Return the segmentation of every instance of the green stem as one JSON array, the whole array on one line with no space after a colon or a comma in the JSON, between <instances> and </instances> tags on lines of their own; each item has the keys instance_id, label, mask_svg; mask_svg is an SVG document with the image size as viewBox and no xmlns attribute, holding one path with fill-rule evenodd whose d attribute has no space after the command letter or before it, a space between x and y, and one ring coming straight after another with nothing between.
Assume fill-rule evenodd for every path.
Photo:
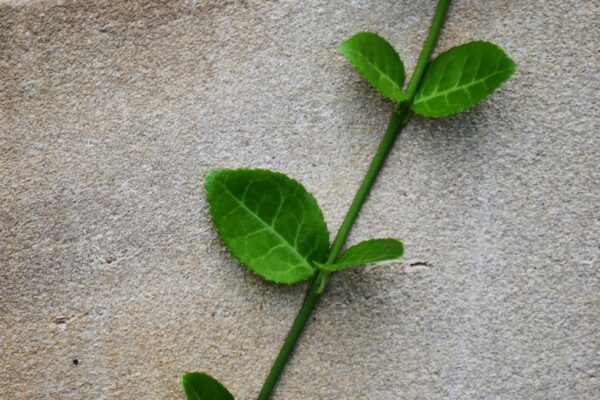
<instances>
[{"instance_id":1,"label":"green stem","mask_svg":"<svg viewBox=\"0 0 600 400\"><path fill-rule=\"evenodd\" d=\"M398 135L410 118L411 114L408 102L403 102L394 110L386 132L370 165L342 223L334 240L326 264L333 263L339 254L364 203L371 189L391 150Z\"/></svg>"},{"instance_id":2,"label":"green stem","mask_svg":"<svg viewBox=\"0 0 600 400\"><path fill-rule=\"evenodd\" d=\"M410 108L424 72L437 41L449 4L449 0L438 0L435 14L427 37L413 73L407 87L408 100L395 105L390 122L376 153L368 169L332 244L326 264L333 263L338 256L364 203L396 140L403 127L407 124L412 115ZM268 400L310 316L325 288L328 274L320 270L309 286L302 306L267 377L257 400Z\"/></svg>"},{"instance_id":3,"label":"green stem","mask_svg":"<svg viewBox=\"0 0 600 400\"><path fill-rule=\"evenodd\" d=\"M425 41L420 55L407 88L406 92L411 102L412 101L421 82L422 76L429 62L430 57L436 45L445 17L450 1L451 0L439 0L436 9L434 17L432 21L428 35Z\"/></svg>"},{"instance_id":4,"label":"green stem","mask_svg":"<svg viewBox=\"0 0 600 400\"><path fill-rule=\"evenodd\" d=\"M264 383L257 400L268 400L281 374L285 365L294 349L297 342L303 330L306 323L323 291L326 279L326 273L319 272L316 277L310 285L303 303L280 351Z\"/></svg>"}]
</instances>

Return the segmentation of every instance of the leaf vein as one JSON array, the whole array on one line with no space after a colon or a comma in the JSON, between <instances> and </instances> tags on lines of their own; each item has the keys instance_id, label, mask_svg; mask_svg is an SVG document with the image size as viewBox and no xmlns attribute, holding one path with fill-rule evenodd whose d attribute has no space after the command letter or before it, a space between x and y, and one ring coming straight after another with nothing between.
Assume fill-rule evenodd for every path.
<instances>
[{"instance_id":1,"label":"leaf vein","mask_svg":"<svg viewBox=\"0 0 600 400\"><path fill-rule=\"evenodd\" d=\"M443 91L436 92L436 93L427 97L422 97L415 102L415 104L426 103L437 97L445 96L450 93L462 89L467 89L472 87L480 83L486 84L487 80L497 75L504 74L511 69L505 69L503 70L494 72L494 73L480 79L478 79L467 84L452 87Z\"/></svg>"},{"instance_id":2,"label":"leaf vein","mask_svg":"<svg viewBox=\"0 0 600 400\"><path fill-rule=\"evenodd\" d=\"M380 76L381 81L381 77L390 82L393 87L397 90L401 92L402 90L398 83L391 78L387 73L383 71L376 65L372 63L368 57L367 57L362 53L358 51L350 49L345 50L351 53L354 53L360 57L362 59L371 67L378 72Z\"/></svg>"},{"instance_id":3,"label":"leaf vein","mask_svg":"<svg viewBox=\"0 0 600 400\"><path fill-rule=\"evenodd\" d=\"M311 270L312 268L306 259L299 252L297 248L293 245L267 222L257 215L250 209L238 198L234 195L227 186L220 182L215 182L218 184L236 201L237 201L242 208L248 211L251 216L265 226L265 228L279 239L291 250L293 254L297 256L303 263L298 265L303 265Z\"/></svg>"}]
</instances>

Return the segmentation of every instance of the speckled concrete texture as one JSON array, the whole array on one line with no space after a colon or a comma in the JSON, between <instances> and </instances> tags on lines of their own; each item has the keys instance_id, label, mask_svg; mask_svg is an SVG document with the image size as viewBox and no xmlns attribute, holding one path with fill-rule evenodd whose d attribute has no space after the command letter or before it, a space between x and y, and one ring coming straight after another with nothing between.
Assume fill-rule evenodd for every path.
<instances>
[{"instance_id":1,"label":"speckled concrete texture","mask_svg":"<svg viewBox=\"0 0 600 400\"><path fill-rule=\"evenodd\" d=\"M0 399L183 399L178 377L188 370L207 371L221 380L240 400L254 399L302 300L305 286L279 287L263 282L241 267L224 249L211 225L202 189L202 177L210 168L247 166L273 168L295 177L316 195L333 233L339 225L389 119L392 105L374 93L335 50L341 41L359 30L373 30L392 41L411 72L433 13L434 1L186 1L182 2L110 1L0 1ZM600 399L600 98L600 3L593 1L454 1L437 51L474 39L490 40L502 46L519 65L519 73L484 104L462 115L442 120L414 119L401 135L348 243L371 237L398 237L405 242L406 258L401 262L335 274L273 398L277 400L358 399Z\"/></svg>"}]
</instances>

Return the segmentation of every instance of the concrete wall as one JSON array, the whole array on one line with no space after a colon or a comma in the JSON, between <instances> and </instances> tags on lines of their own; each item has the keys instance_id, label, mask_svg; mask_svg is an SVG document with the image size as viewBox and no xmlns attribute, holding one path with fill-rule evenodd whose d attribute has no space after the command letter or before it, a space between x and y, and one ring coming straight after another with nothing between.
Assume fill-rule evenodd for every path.
<instances>
[{"instance_id":1,"label":"concrete wall","mask_svg":"<svg viewBox=\"0 0 600 400\"><path fill-rule=\"evenodd\" d=\"M275 287L246 272L224 249L211 225L201 187L204 174L211 168L246 166L273 168L297 178L317 196L332 232L336 231L387 123L392 105L374 93L335 50L341 41L359 30L373 30L392 41L411 72L433 13L434 1L237 1L133 2L52 0L1 2L0 14L0 399L183 399L178 377L187 370L206 370L218 378L240 399L254 399L303 297L304 287ZM275 399L597 399L600 395L600 221L599 119L600 61L600 7L597 1L454 1L438 47L439 51L475 38L497 42L519 64L519 73L485 103L462 115L442 120L414 119L401 136L348 243L374 237L400 237L406 245L406 259L391 265L343 272L334 276L276 392Z\"/></svg>"}]
</instances>

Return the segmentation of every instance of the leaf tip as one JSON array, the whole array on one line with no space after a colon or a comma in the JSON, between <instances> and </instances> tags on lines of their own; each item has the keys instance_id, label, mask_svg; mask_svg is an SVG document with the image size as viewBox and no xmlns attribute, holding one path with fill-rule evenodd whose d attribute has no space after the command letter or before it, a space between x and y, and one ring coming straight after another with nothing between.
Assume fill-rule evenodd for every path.
<instances>
[{"instance_id":1,"label":"leaf tip","mask_svg":"<svg viewBox=\"0 0 600 400\"><path fill-rule=\"evenodd\" d=\"M204 178L204 184L205 188L209 188L215 180L221 174L223 170L219 169L214 169L207 172Z\"/></svg>"},{"instance_id":2,"label":"leaf tip","mask_svg":"<svg viewBox=\"0 0 600 400\"><path fill-rule=\"evenodd\" d=\"M512 59L507 55L507 58L510 63L510 70L511 70L509 78L511 76L518 71L518 66L514 60Z\"/></svg>"}]
</instances>

